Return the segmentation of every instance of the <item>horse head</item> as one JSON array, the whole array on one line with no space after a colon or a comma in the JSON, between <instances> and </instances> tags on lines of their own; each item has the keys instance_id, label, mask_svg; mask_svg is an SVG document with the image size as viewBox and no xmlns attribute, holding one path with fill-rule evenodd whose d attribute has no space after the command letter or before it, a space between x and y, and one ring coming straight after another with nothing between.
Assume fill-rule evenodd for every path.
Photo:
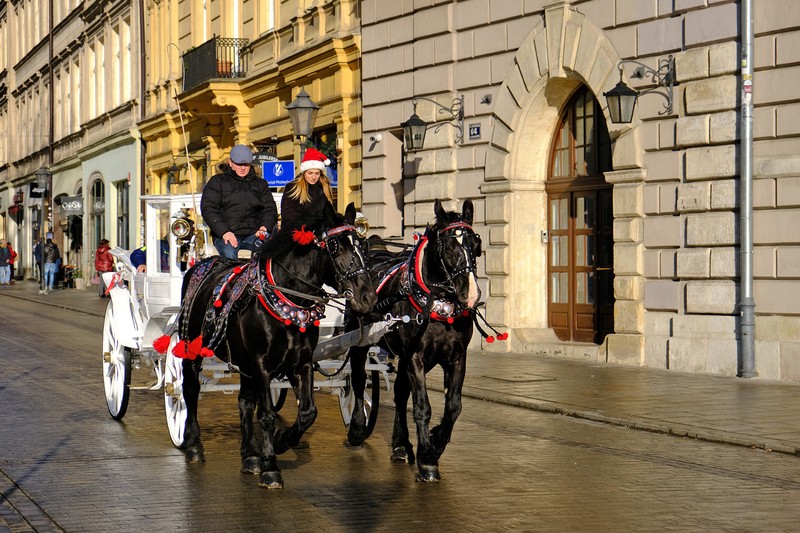
<instances>
[{"instance_id":1,"label":"horse head","mask_svg":"<svg viewBox=\"0 0 800 533\"><path fill-rule=\"evenodd\" d=\"M480 290L477 283L476 261L482 252L480 236L472 229L474 207L471 200L464 200L462 213L445 211L440 201L436 200L434 207L437 222L426 231L430 243L434 245L436 252L439 274L443 278L438 285L455 297L459 305L468 308L474 307L480 300Z\"/></svg>"},{"instance_id":2,"label":"horse head","mask_svg":"<svg viewBox=\"0 0 800 533\"><path fill-rule=\"evenodd\" d=\"M351 309L356 312L361 314L370 312L377 302L377 298L373 284L366 266L365 255L355 223L357 212L352 202L347 206L344 216L337 213L328 203L323 214L323 230L320 236L319 241L326 252L325 256L330 259L331 267L322 272L323 279L328 285L336 287L339 292L346 295Z\"/></svg>"}]
</instances>

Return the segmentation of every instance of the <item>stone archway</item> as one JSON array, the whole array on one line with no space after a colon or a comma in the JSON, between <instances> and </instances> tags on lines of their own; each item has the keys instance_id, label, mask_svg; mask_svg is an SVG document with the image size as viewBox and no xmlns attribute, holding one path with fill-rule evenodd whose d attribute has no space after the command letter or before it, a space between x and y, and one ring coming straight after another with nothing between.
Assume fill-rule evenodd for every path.
<instances>
[{"instance_id":1,"label":"stone archway","mask_svg":"<svg viewBox=\"0 0 800 533\"><path fill-rule=\"evenodd\" d=\"M597 97L611 89L617 81L618 54L603 32L582 14L574 11L566 1L545 10L544 18L518 49L512 66L498 92L494 113L493 128L485 162L485 183L480 187L486 198L486 222L492 238L486 252L486 270L489 278L488 319L510 330L509 343L491 345L493 349L516 351L540 351L542 343L556 343L557 339L547 325L546 300L546 245L542 241L542 232L547 229L544 188L551 137L561 108L571 93L582 83ZM578 355L604 359L612 344L623 341L625 353L643 355L642 245L636 230L632 229L618 239L615 231L615 257L619 250L622 269L615 283L615 313L625 315L603 349L577 348ZM615 221L629 219L631 228L641 223L643 170L638 126L616 127L607 120L612 139L614 172L606 173L606 179L614 185Z\"/></svg>"}]
</instances>

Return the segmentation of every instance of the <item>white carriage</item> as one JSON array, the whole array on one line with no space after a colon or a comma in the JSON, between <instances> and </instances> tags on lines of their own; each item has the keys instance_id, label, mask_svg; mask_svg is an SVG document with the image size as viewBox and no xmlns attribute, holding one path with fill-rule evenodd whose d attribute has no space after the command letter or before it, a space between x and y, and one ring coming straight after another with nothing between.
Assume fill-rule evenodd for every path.
<instances>
[{"instance_id":1,"label":"white carriage","mask_svg":"<svg viewBox=\"0 0 800 533\"><path fill-rule=\"evenodd\" d=\"M154 351L153 341L171 331L180 309L183 275L193 261L213 254L208 233L202 227L198 196L188 195L142 196L145 206L146 272L138 272L131 262L129 252L118 248L111 251L117 260L117 270L103 275L110 297L104 320L102 345L104 390L109 414L116 420L121 420L126 413L132 389L163 390L167 423L171 439L176 446L182 445L186 410L182 388L182 363L172 352L175 336L165 355ZM325 319L320 326L320 341L314 355L315 367L315 390L326 390L338 395L341 415L345 426L349 425L354 399L352 392L349 363L344 356L349 346L356 345L364 346L373 344L397 322L408 318L385 317L385 321L345 334L339 334L344 318L338 307L328 306ZM365 409L368 421L368 431L372 431L377 415L381 384L388 388L390 367L373 352L367 364L369 394L365 395ZM204 361L201 379L201 392L216 391L227 393L238 391L239 385L235 371L228 364L214 357ZM271 382L271 399L276 409L280 409L291 386L286 379ZM141 386L131 386L132 371L143 367L148 371L151 383Z\"/></svg>"}]
</instances>

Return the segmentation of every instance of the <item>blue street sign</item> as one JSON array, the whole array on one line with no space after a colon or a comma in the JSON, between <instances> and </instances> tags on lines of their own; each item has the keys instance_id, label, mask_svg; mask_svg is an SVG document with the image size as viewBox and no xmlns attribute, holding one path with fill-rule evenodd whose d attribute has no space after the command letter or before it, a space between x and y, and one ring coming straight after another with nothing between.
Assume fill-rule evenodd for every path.
<instances>
[{"instance_id":1,"label":"blue street sign","mask_svg":"<svg viewBox=\"0 0 800 533\"><path fill-rule=\"evenodd\" d=\"M262 161L262 172L263 178L267 180L270 187L281 187L285 186L295 178L295 165L293 160L287 161L279 160L281 161Z\"/></svg>"}]
</instances>

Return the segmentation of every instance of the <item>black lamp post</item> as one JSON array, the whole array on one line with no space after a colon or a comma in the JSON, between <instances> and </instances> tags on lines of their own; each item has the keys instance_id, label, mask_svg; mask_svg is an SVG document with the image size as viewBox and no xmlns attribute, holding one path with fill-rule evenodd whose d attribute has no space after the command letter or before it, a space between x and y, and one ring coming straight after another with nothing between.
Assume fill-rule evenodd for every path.
<instances>
[{"instance_id":1,"label":"black lamp post","mask_svg":"<svg viewBox=\"0 0 800 533\"><path fill-rule=\"evenodd\" d=\"M44 278L44 249L45 237L47 232L46 223L48 219L46 212L47 205L46 201L49 182L52 175L48 168L43 166L35 172L38 191L41 196L40 225L39 234L41 246L39 269L39 281L40 279L39 294L44 293L46 288Z\"/></svg>"},{"instance_id":2,"label":"black lamp post","mask_svg":"<svg viewBox=\"0 0 800 533\"><path fill-rule=\"evenodd\" d=\"M302 161L305 153L307 138L311 135L318 112L320 108L309 96L302 87L297 96L291 103L286 106L295 135L301 138L301 147L300 160Z\"/></svg>"},{"instance_id":3,"label":"black lamp post","mask_svg":"<svg viewBox=\"0 0 800 533\"><path fill-rule=\"evenodd\" d=\"M425 97L416 97L412 98L413 113L409 119L401 123L404 133L404 141L407 151L415 151L423 148L426 133L427 129L433 127L435 133L445 124L450 124L455 130L455 143L462 144L464 136L464 96L459 96L454 99L449 107L443 105L432 99ZM416 112L416 107L420 99L434 104L437 114L444 114L443 119L429 123L420 118Z\"/></svg>"}]
</instances>

